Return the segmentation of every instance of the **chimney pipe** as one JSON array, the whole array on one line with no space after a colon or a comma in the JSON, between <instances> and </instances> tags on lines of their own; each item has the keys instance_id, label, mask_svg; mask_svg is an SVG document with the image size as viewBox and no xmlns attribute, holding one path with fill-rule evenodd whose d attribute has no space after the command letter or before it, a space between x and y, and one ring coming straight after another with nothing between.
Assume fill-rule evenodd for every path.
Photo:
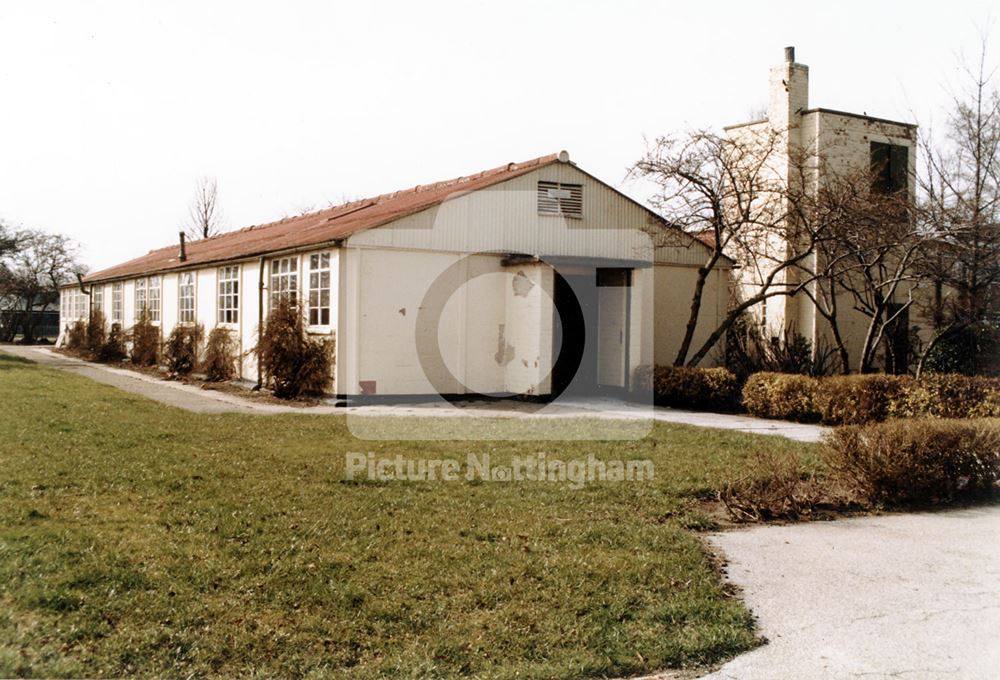
<instances>
[{"instance_id":1,"label":"chimney pipe","mask_svg":"<svg viewBox=\"0 0 1000 680\"><path fill-rule=\"evenodd\" d=\"M795 50L794 46L788 46L784 48L785 58L785 62L790 63L795 63Z\"/></svg>"},{"instance_id":2,"label":"chimney pipe","mask_svg":"<svg viewBox=\"0 0 1000 680\"><path fill-rule=\"evenodd\" d=\"M179 232L179 251L178 258L180 262L184 262L187 258L186 254L185 233L183 232Z\"/></svg>"}]
</instances>

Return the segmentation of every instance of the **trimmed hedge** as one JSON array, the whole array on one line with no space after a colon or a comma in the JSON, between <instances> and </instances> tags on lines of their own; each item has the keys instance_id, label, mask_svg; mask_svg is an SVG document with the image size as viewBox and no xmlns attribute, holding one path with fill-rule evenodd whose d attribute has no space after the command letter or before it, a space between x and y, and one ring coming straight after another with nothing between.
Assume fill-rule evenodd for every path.
<instances>
[{"instance_id":1,"label":"trimmed hedge","mask_svg":"<svg viewBox=\"0 0 1000 680\"><path fill-rule=\"evenodd\" d=\"M959 374L930 374L918 381L912 381L902 396L893 405L891 417L932 416L946 418L991 417L1000 416L1000 378L967 376Z\"/></svg>"},{"instance_id":2,"label":"trimmed hedge","mask_svg":"<svg viewBox=\"0 0 1000 680\"><path fill-rule=\"evenodd\" d=\"M638 370L634 378L637 388L646 391L652 390L655 403L660 405L698 410L732 410L738 407L740 391L738 379L732 372L724 368L702 368L658 366L652 371L647 367Z\"/></svg>"},{"instance_id":3,"label":"trimmed hedge","mask_svg":"<svg viewBox=\"0 0 1000 680\"><path fill-rule=\"evenodd\" d=\"M816 380L814 386L814 403L822 421L827 424L859 424L884 421L895 413L898 404L914 381L908 377L872 374L859 375L833 376Z\"/></svg>"},{"instance_id":4,"label":"trimmed hedge","mask_svg":"<svg viewBox=\"0 0 1000 680\"><path fill-rule=\"evenodd\" d=\"M833 425L880 422L893 418L937 417L946 418L993 417L1000 416L1000 379L949 374L930 374L918 380L910 377L875 374L813 378L799 375L772 373L758 373L750 376L742 391L743 405L751 415L805 422L819 421Z\"/></svg>"},{"instance_id":5,"label":"trimmed hedge","mask_svg":"<svg viewBox=\"0 0 1000 680\"><path fill-rule=\"evenodd\" d=\"M856 495L869 503L890 506L948 502L994 495L1000 481L1000 422L987 420L961 420L917 419L837 428L826 440L827 460L835 476Z\"/></svg>"},{"instance_id":6,"label":"trimmed hedge","mask_svg":"<svg viewBox=\"0 0 1000 680\"><path fill-rule=\"evenodd\" d=\"M744 386L742 396L743 403L749 413L762 417L807 422L820 420L820 415L814 399L816 379L797 374L769 373L764 372L751 375Z\"/></svg>"}]
</instances>

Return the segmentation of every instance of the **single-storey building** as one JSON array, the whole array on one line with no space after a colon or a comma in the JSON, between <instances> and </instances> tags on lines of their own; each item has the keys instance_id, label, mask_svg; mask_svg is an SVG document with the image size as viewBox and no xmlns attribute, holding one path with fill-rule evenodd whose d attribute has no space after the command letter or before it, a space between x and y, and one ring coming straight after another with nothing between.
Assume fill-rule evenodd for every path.
<instances>
[{"instance_id":1,"label":"single-storey building","mask_svg":"<svg viewBox=\"0 0 1000 680\"><path fill-rule=\"evenodd\" d=\"M706 245L572 163L566 151L520 163L512 163L477 174L400 191L205 239L164 248L94 273L62 289L62 327L98 308L109 322L131 326L145 308L165 338L177 324L202 324L207 331L220 324L231 329L244 357L239 371L244 379L257 380L257 360L252 351L270 309L283 296L299 302L311 334L336 338L334 389L338 395L511 394L550 396L565 390L628 389L637 368L671 361L682 338L698 269L709 256ZM713 330L729 304L729 262L712 273L705 290L696 342Z\"/></svg>"}]
</instances>

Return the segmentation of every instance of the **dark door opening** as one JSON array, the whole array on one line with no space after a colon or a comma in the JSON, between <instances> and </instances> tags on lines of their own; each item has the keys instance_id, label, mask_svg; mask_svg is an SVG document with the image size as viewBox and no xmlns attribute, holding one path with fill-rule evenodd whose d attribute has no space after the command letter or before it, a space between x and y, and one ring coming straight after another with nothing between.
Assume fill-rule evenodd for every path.
<instances>
[{"instance_id":1,"label":"dark door opening","mask_svg":"<svg viewBox=\"0 0 1000 680\"><path fill-rule=\"evenodd\" d=\"M885 312L889 320L886 325L887 346L885 371L890 374L903 375L909 373L909 356L911 351L909 313L909 307L895 303L889 303Z\"/></svg>"},{"instance_id":2,"label":"dark door opening","mask_svg":"<svg viewBox=\"0 0 1000 680\"><path fill-rule=\"evenodd\" d=\"M555 359L552 375L552 394L555 398L564 393L579 396L595 395L599 392L618 392L628 388L628 356L630 305L631 270L615 268L595 268L571 273L555 271L554 297L553 352Z\"/></svg>"},{"instance_id":3,"label":"dark door opening","mask_svg":"<svg viewBox=\"0 0 1000 680\"><path fill-rule=\"evenodd\" d=\"M553 329L553 352L556 358L552 373L552 394L556 397L568 390L573 394L591 394L597 391L597 295L596 278L593 271L583 274L562 274L556 270L554 290L555 311Z\"/></svg>"}]
</instances>

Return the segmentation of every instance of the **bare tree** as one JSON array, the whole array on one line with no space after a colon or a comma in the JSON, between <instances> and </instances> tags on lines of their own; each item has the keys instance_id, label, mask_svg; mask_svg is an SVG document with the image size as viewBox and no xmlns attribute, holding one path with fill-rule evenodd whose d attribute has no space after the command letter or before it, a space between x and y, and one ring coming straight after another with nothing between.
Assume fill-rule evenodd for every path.
<instances>
[{"instance_id":1,"label":"bare tree","mask_svg":"<svg viewBox=\"0 0 1000 680\"><path fill-rule=\"evenodd\" d=\"M831 177L826 201L837 204L839 219L832 222L823 249L830 260L824 268L824 276L829 280L834 304L839 297L846 297L852 308L867 319L857 370L863 373L874 371L878 348L884 347L894 373L904 369L907 357L896 354L908 351L891 342L909 332L909 313L926 281L916 264L928 246L928 237L914 217L913 206L905 186L895 191L884 193L878 189L870 173L858 172L847 176ZM837 320L833 319L832 328L837 329ZM832 194L838 194L835 199L828 198ZM847 356L844 348L842 358Z\"/></svg>"},{"instance_id":2,"label":"bare tree","mask_svg":"<svg viewBox=\"0 0 1000 680\"><path fill-rule=\"evenodd\" d=\"M20 316L20 323L13 326L20 326L26 344L35 340L36 312L58 302L60 286L85 271L78 259L78 248L68 237L37 230L21 230L14 234L15 247L6 254L0 267L0 295L9 302L12 310Z\"/></svg>"},{"instance_id":3,"label":"bare tree","mask_svg":"<svg viewBox=\"0 0 1000 680\"><path fill-rule=\"evenodd\" d=\"M698 270L683 339L673 365L698 365L746 311L770 298L794 295L806 289L819 275L810 267L817 244L825 238L828 210L802 189L806 182L788 180L775 170L782 160L790 166L781 131L768 128L739 137L722 136L706 131L696 131L679 138L659 138L634 167L632 173L652 180L659 188L651 202L671 225L691 234L698 234L710 252ZM728 257L737 260L746 274L740 295L698 348L692 348L707 279ZM797 170L804 175L808 170L804 165Z\"/></svg>"},{"instance_id":4,"label":"bare tree","mask_svg":"<svg viewBox=\"0 0 1000 680\"><path fill-rule=\"evenodd\" d=\"M920 178L922 215L928 232L935 240L935 248L923 262L925 273L938 286L929 312L936 322L936 331L921 356L918 370L922 370L929 355L939 342L969 332L974 336L980 328L993 326L1000 311L1000 96L995 79L998 68L989 66L987 55L988 39L983 36L977 62L963 65L963 84L952 97L945 138L936 143L929 135L923 140L924 166ZM963 352L974 366L981 359L973 346Z\"/></svg>"},{"instance_id":5,"label":"bare tree","mask_svg":"<svg viewBox=\"0 0 1000 680\"><path fill-rule=\"evenodd\" d=\"M189 208L189 220L184 229L187 236L192 240L208 238L222 232L222 214L218 204L218 195L217 182L214 178L204 177L197 181L194 199Z\"/></svg>"},{"instance_id":6,"label":"bare tree","mask_svg":"<svg viewBox=\"0 0 1000 680\"><path fill-rule=\"evenodd\" d=\"M17 239L6 224L0 221L0 266L3 266L3 259L5 255L15 250L17 245Z\"/></svg>"}]
</instances>

